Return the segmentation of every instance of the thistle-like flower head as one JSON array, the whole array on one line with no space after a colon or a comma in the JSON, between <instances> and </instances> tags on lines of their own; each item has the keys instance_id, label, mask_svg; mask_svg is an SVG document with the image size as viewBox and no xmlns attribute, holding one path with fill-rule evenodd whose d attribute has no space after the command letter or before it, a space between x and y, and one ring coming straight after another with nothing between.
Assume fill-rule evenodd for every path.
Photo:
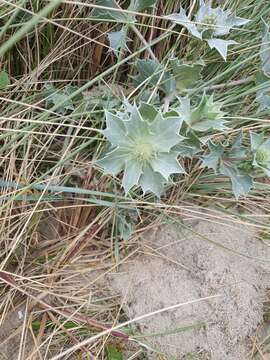
<instances>
[{"instance_id":1,"label":"thistle-like flower head","mask_svg":"<svg viewBox=\"0 0 270 360\"><path fill-rule=\"evenodd\" d=\"M229 45L236 44L236 42L232 40L227 40L219 39L220 36L228 35L233 27L237 27L246 24L250 20L238 17L229 10L224 10L220 7L212 8L210 4L200 0L200 7L195 17L195 22L190 21L183 8L180 9L180 13L167 16L165 17L184 26L189 30L192 35L200 39L205 39L212 50L214 47L226 61L227 49Z\"/></svg>"},{"instance_id":2,"label":"thistle-like flower head","mask_svg":"<svg viewBox=\"0 0 270 360\"><path fill-rule=\"evenodd\" d=\"M123 112L116 115L109 112L106 113L106 129L102 132L111 144L113 149L97 162L108 174L116 175L122 171L124 171L122 184L127 194L133 186L138 185L142 188L144 193L150 191L160 196L164 183L168 182L170 175L176 173L183 173L185 172L177 160L178 152L173 150L174 146L178 144L182 139L179 133L181 125L181 120L175 113L165 117L151 106L143 103L139 110L136 105L132 106L131 113Z\"/></svg>"}]
</instances>

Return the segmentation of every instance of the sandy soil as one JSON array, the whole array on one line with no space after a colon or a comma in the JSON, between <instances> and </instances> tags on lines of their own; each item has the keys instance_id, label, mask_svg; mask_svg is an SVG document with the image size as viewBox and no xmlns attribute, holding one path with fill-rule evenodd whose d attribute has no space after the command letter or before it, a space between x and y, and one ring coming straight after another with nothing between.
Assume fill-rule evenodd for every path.
<instances>
[{"instance_id":1,"label":"sandy soil","mask_svg":"<svg viewBox=\"0 0 270 360\"><path fill-rule=\"evenodd\" d=\"M121 266L118 272L110 275L108 279L112 288L121 294L124 300L124 308L129 317L133 318L168 306L214 295L219 295L215 298L182 307L174 311L169 311L141 321L138 326L142 334L169 332L181 327L200 324L199 327L172 334L143 338L150 346L164 354L169 359L186 359L193 354L202 354L197 359L230 360L246 360L250 358L250 344L249 337L263 320L263 300L269 279L269 271L270 267L267 263L237 255L218 246L209 243L206 238L210 239L245 255L250 256L270 259L270 252L256 237L259 231L242 225L233 226L228 224L218 224L206 221L199 221L190 223L194 232L169 226L160 226L157 231L145 233L141 240L142 254L135 259ZM157 359L157 353L149 352L149 359Z\"/></svg>"}]
</instances>

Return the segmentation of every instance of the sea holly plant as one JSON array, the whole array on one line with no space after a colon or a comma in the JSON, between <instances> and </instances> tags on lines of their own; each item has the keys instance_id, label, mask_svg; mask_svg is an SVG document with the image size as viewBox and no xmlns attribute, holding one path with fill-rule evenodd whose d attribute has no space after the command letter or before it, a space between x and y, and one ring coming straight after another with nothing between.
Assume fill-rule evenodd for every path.
<instances>
[{"instance_id":1,"label":"sea holly plant","mask_svg":"<svg viewBox=\"0 0 270 360\"><path fill-rule=\"evenodd\" d=\"M164 184L169 182L171 174L183 174L185 171L178 161L178 152L173 148L184 139L179 135L181 125L181 121L177 115L173 112L163 115L153 107L147 104L142 104L139 109L136 105L132 106L131 112L128 111L120 112L116 115L109 112L106 113L106 128L103 133L110 143L112 148L103 158L97 161L97 164L103 168L105 172L114 175L123 172L122 184L126 194L135 186L140 186L144 193L151 191L159 197L163 190Z\"/></svg>"},{"instance_id":2,"label":"sea holly plant","mask_svg":"<svg viewBox=\"0 0 270 360\"><path fill-rule=\"evenodd\" d=\"M259 134L252 132L251 131L250 137L251 145L251 149L253 157L253 159L252 163L253 167L257 168L261 170L265 173L266 176L270 176L270 139L266 139L264 138L264 134Z\"/></svg>"},{"instance_id":3,"label":"sea holly plant","mask_svg":"<svg viewBox=\"0 0 270 360\"><path fill-rule=\"evenodd\" d=\"M245 195L249 192L253 185L253 181L251 175L250 175L252 168L248 154L248 150L243 146L242 141L243 136L241 132L234 140L232 144L225 143L215 143L211 141L208 144L209 154L202 156L202 168L207 167L213 170L218 175L224 175L230 178L232 187L232 191L237 199L242 195Z\"/></svg>"},{"instance_id":4,"label":"sea holly plant","mask_svg":"<svg viewBox=\"0 0 270 360\"><path fill-rule=\"evenodd\" d=\"M221 110L222 104L219 102L214 102L213 96L208 96L204 93L198 106L194 108L192 108L189 97L180 98L180 106L177 110L178 114L182 121L186 124L187 128L187 132L193 130L199 132L206 132L210 130L217 130L222 131L226 129L226 122L224 118L225 113Z\"/></svg>"},{"instance_id":5,"label":"sea holly plant","mask_svg":"<svg viewBox=\"0 0 270 360\"><path fill-rule=\"evenodd\" d=\"M233 28L245 25L250 20L238 17L229 10L224 10L220 7L214 8L211 7L210 3L206 3L202 0L200 2L200 7L195 17L194 21L191 21L186 14L185 10L181 7L179 13L174 13L165 17L168 19L187 28L190 33L195 37L201 40L205 40L211 49L215 48L226 62L228 47L230 45L238 44L233 40L226 40L219 37L228 35Z\"/></svg>"}]
</instances>

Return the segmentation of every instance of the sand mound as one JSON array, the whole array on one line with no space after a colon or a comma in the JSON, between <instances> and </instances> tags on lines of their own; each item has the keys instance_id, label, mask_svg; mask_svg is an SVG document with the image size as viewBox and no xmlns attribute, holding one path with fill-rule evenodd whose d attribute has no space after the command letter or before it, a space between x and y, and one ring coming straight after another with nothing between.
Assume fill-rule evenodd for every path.
<instances>
[{"instance_id":1,"label":"sand mound","mask_svg":"<svg viewBox=\"0 0 270 360\"><path fill-rule=\"evenodd\" d=\"M244 258L211 243L189 231L169 226L162 226L155 232L148 232L143 235L141 244L143 253L132 261L121 266L118 272L109 275L110 286L122 295L124 300L124 308L128 316L132 318L175 304L213 295L219 295L219 297L189 305L148 318L139 322L138 326L142 334L166 332L169 334L159 336L143 338L150 346L164 354L170 359L185 359L195 353L199 355L198 359L228 360L248 360L249 344L248 338L262 321L262 299L267 283L267 271L270 267L267 263ZM241 225L217 224L206 221L198 221L191 226L193 231L225 246L249 256L266 258L270 257L262 243L256 239L257 230ZM195 327L186 331L170 334L173 330L191 325ZM149 359L157 359L157 353L149 353Z\"/></svg>"}]
</instances>

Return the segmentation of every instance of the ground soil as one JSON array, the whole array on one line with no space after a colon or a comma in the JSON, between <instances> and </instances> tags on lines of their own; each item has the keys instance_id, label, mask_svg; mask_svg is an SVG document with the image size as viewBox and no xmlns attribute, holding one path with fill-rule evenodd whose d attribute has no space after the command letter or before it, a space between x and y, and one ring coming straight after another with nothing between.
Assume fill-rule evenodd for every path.
<instances>
[{"instance_id":1,"label":"ground soil","mask_svg":"<svg viewBox=\"0 0 270 360\"><path fill-rule=\"evenodd\" d=\"M268 286L270 265L266 262L250 259L244 256L264 258L270 259L270 249L256 238L261 231L253 227L227 222L221 225L212 220L189 221L192 231L179 227L164 225L143 234L140 241L142 251L140 255L121 266L117 272L109 275L108 280L111 287L122 296L125 310L130 319L172 305L214 295L218 297L182 307L173 311L168 311L141 321L137 324L142 334L161 333L167 332L166 335L147 337L141 340L157 351L165 355L165 359L201 359L224 360L246 360L251 358L252 336L263 321L263 304ZM159 359L157 352L148 351L149 359ZM211 240L231 249L231 252L208 241ZM233 251L239 252L246 256L237 255ZM182 328L181 333L176 329ZM188 326L195 326L191 330Z\"/></svg>"}]
</instances>

